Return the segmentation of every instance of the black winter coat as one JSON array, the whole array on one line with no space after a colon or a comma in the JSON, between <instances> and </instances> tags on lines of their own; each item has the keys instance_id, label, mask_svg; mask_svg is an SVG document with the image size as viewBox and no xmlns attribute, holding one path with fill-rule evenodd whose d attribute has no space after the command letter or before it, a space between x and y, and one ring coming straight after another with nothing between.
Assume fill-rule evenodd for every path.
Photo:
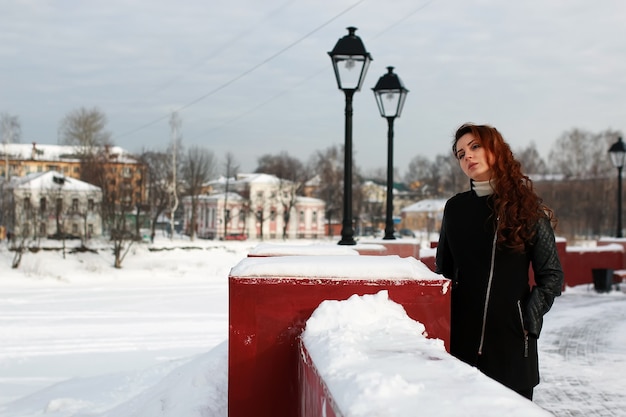
<instances>
[{"instance_id":1,"label":"black winter coat","mask_svg":"<svg viewBox=\"0 0 626 417\"><path fill-rule=\"evenodd\" d=\"M450 350L453 355L514 390L530 389L539 383L537 340L541 331L543 316L551 307L555 297L560 295L563 282L563 274L556 247L553 230L547 218L538 222L535 238L527 243L525 252L514 252L509 249L496 247L495 242L496 219L490 206L490 196L478 197L473 190L455 196L446 202L436 257L437 272L452 280ZM536 284L531 290L529 280L529 267L532 264ZM525 336L524 329L528 331L529 336Z\"/></svg>"}]
</instances>

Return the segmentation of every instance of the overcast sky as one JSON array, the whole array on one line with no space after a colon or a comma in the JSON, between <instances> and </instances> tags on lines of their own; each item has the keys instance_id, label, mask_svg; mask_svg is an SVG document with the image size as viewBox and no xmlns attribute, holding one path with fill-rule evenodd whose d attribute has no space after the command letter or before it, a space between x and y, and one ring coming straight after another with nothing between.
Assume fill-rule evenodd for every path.
<instances>
[{"instance_id":1,"label":"overcast sky","mask_svg":"<svg viewBox=\"0 0 626 417\"><path fill-rule=\"evenodd\" d=\"M530 0L522 1L482 0L116 0L14 0L0 2L0 111L20 117L23 143L57 143L58 122L73 109L98 107L106 115L114 143L136 153L144 149L164 150L170 139L169 117L174 110L180 114L184 146L201 145L214 152L219 160L232 151L244 172L253 170L260 155L285 151L305 162L316 151L344 143L345 97L336 85L328 53L352 25L373 57L362 91L354 96L353 138L355 164L366 171L387 167L387 123L379 115L371 89L391 65L410 91L401 117L395 121L394 164L403 175L411 159L419 154L429 158L449 152L452 133L465 121L495 125L516 150L534 142L544 158L560 134L575 127L595 132L626 127L626 2L619 0Z\"/></svg>"}]
</instances>

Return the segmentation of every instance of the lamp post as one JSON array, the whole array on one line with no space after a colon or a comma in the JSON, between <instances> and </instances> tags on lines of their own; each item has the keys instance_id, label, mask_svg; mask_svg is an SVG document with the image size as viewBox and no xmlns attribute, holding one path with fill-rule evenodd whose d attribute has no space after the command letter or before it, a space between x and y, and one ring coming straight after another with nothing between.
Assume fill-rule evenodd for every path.
<instances>
[{"instance_id":1,"label":"lamp post","mask_svg":"<svg viewBox=\"0 0 626 417\"><path fill-rule=\"evenodd\" d=\"M626 154L626 147L621 137L619 137L617 142L612 145L608 151L613 165L618 171L618 179L617 202L617 224L616 237L620 238L623 237L622 230L622 168L623 170Z\"/></svg>"},{"instance_id":2,"label":"lamp post","mask_svg":"<svg viewBox=\"0 0 626 417\"><path fill-rule=\"evenodd\" d=\"M393 73L394 67L387 67L388 72L380 78L373 89L377 103L381 116L387 119L388 125L387 181L386 208L386 216L384 240L391 240L395 239L394 233L393 214L393 127L395 117L400 117L408 91L404 86L397 74Z\"/></svg>"},{"instance_id":3,"label":"lamp post","mask_svg":"<svg viewBox=\"0 0 626 417\"><path fill-rule=\"evenodd\" d=\"M344 183L342 237L338 245L356 245L352 223L352 121L352 101L354 93L360 90L369 65L372 59L360 38L355 35L356 27L347 27L349 34L339 39L332 51L328 53L331 58L335 75L339 89L343 90L345 94L345 134L344 157Z\"/></svg>"}]
</instances>

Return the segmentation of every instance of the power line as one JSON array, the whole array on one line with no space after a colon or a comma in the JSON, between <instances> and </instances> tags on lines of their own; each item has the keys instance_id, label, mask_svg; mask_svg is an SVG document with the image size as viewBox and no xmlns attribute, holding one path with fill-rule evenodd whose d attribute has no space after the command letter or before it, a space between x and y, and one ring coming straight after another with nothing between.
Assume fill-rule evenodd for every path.
<instances>
[{"instance_id":1,"label":"power line","mask_svg":"<svg viewBox=\"0 0 626 417\"><path fill-rule=\"evenodd\" d=\"M428 6L436 0L429 0L412 11L404 16L400 19L378 33L374 35L372 39L376 39L384 34L389 31L393 29L400 24Z\"/></svg>"},{"instance_id":2,"label":"power line","mask_svg":"<svg viewBox=\"0 0 626 417\"><path fill-rule=\"evenodd\" d=\"M230 38L219 46L209 54L205 56L188 67L187 67L186 71L188 71L198 67L202 64L213 59L221 54L223 51L255 31L258 28L252 26L247 30L243 31ZM268 13L260 22L265 22L282 11L297 0L289 0ZM174 84L184 76L182 75L178 75L166 81L152 91L151 94L164 90Z\"/></svg>"},{"instance_id":3,"label":"power line","mask_svg":"<svg viewBox=\"0 0 626 417\"><path fill-rule=\"evenodd\" d=\"M345 9L341 12L298 39L262 61L212 90L205 94L174 110L174 112L178 112L190 107L220 91L266 64L309 37L341 16L365 1L366 0L360 0ZM118 138L130 135L135 133L168 118L170 115L164 115L135 129L117 136Z\"/></svg>"},{"instance_id":4,"label":"power line","mask_svg":"<svg viewBox=\"0 0 626 417\"><path fill-rule=\"evenodd\" d=\"M200 134L202 135L214 131L235 121L247 115L252 113L261 108L280 97L286 94L295 88L306 83L313 78L317 76L328 68L324 67L319 69L314 73L305 78L299 82L293 85L289 88L282 91L274 95L268 99L245 111L233 117L229 118L222 123L207 130L206 130ZM198 135L192 138L198 137Z\"/></svg>"},{"instance_id":5,"label":"power line","mask_svg":"<svg viewBox=\"0 0 626 417\"><path fill-rule=\"evenodd\" d=\"M304 84L326 70L326 67L320 67L318 70L305 78L301 81L282 91L274 95L268 99L245 111L233 117L229 118L222 123L209 129L194 137L194 138L216 130L233 122L247 115L252 113L268 104L278 98L286 94L292 90ZM435 1L436 0L430 0L421 5L373 36L372 39L376 39L399 25L403 22Z\"/></svg>"}]
</instances>

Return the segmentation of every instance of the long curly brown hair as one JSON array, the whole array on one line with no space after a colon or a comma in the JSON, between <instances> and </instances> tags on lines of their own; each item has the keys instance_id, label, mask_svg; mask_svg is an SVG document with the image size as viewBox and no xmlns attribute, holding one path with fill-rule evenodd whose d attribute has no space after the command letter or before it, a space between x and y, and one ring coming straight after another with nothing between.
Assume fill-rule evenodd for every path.
<instances>
[{"instance_id":1,"label":"long curly brown hair","mask_svg":"<svg viewBox=\"0 0 626 417\"><path fill-rule=\"evenodd\" d=\"M557 222L552 210L544 204L542 199L535 193L531 179L526 175L522 173L520 162L516 160L509 146L496 128L488 125L478 125L467 123L459 127L456 132L452 149L456 157L456 143L463 135L470 133L477 139L486 150L494 155L494 162L491 167L495 181L492 184L494 188L494 193L491 200L494 213L498 219L497 228L497 242L500 247L504 246L515 251L524 251L527 243L534 237L536 224L540 218L546 217L555 227Z\"/></svg>"}]
</instances>

